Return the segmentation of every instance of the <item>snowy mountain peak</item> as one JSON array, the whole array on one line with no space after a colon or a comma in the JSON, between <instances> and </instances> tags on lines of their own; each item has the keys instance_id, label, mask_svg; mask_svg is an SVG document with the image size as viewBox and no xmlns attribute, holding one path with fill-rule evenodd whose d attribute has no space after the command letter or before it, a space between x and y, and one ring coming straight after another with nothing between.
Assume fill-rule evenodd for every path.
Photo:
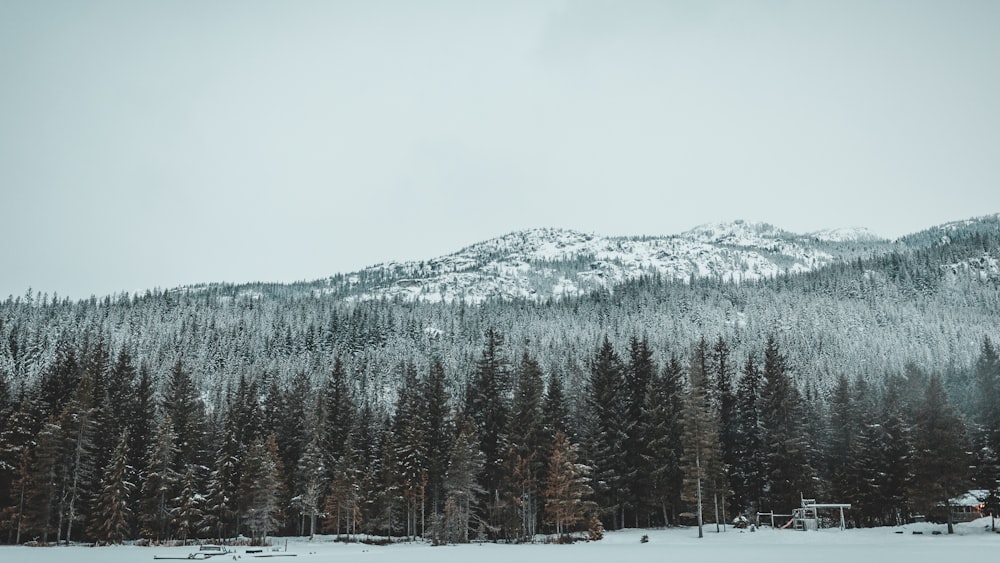
<instances>
[{"instance_id":1,"label":"snowy mountain peak","mask_svg":"<svg viewBox=\"0 0 1000 563\"><path fill-rule=\"evenodd\" d=\"M348 276L346 283L334 284L323 290L348 295L347 299L398 299L436 302L460 300L473 304L493 299L550 299L583 294L599 289L611 289L617 284L650 275L681 281L709 277L737 283L815 269L866 250L857 241L888 244L876 237L867 237L860 231L826 234L825 238L796 235L764 222L735 221L704 225L675 236L609 237L567 229L539 228L517 231L471 245L451 254L423 261L380 264ZM839 245L850 240L852 245Z\"/></svg>"},{"instance_id":2,"label":"snowy mountain peak","mask_svg":"<svg viewBox=\"0 0 1000 563\"><path fill-rule=\"evenodd\" d=\"M791 237L796 236L767 223L737 220L736 221L701 225L683 233L679 236L706 243L744 247L758 246L765 241L771 241L785 237Z\"/></svg>"},{"instance_id":3,"label":"snowy mountain peak","mask_svg":"<svg viewBox=\"0 0 1000 563\"><path fill-rule=\"evenodd\" d=\"M857 227L853 228L841 228L827 229L813 232L808 234L808 236L817 240L829 242L869 242L887 240L870 230L863 227Z\"/></svg>"}]
</instances>

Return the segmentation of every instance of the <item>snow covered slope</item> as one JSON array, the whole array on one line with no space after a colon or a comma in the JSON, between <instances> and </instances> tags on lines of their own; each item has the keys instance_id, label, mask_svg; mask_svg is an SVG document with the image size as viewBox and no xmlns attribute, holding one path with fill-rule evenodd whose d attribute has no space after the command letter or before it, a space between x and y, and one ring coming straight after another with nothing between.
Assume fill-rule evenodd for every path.
<instances>
[{"instance_id":1,"label":"snow covered slope","mask_svg":"<svg viewBox=\"0 0 1000 563\"><path fill-rule=\"evenodd\" d=\"M708 277L737 282L756 280L785 273L810 271L838 260L870 254L880 248L888 248L891 244L866 230L840 230L802 235L791 233L765 223L737 221L700 226L675 236L639 237L609 237L569 230L545 228L515 232L470 246L452 254L420 262L394 262L377 265L351 275L329 280L316 292L332 292L352 300L392 299L478 303L491 299L549 299L586 293L646 275L657 275L678 280Z\"/></svg>"}]
</instances>

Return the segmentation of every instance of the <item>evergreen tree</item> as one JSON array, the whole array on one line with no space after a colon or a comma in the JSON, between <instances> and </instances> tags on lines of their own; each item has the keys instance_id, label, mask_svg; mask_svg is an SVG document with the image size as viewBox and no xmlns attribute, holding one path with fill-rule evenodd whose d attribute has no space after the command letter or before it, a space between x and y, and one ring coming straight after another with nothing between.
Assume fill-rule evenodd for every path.
<instances>
[{"instance_id":1,"label":"evergreen tree","mask_svg":"<svg viewBox=\"0 0 1000 563\"><path fill-rule=\"evenodd\" d=\"M111 464L105 471L101 481L101 488L95 507L98 525L90 534L102 541L118 544L129 538L131 530L130 521L134 513L130 505L134 484L128 480L128 432L123 430L113 455Z\"/></svg>"},{"instance_id":2,"label":"evergreen tree","mask_svg":"<svg viewBox=\"0 0 1000 563\"><path fill-rule=\"evenodd\" d=\"M279 523L281 490L281 471L274 434L270 434L266 440L260 439L255 440L248 450L243 465L236 503L242 522L248 529L254 542L262 545L267 534L276 529Z\"/></svg>"},{"instance_id":3,"label":"evergreen tree","mask_svg":"<svg viewBox=\"0 0 1000 563\"><path fill-rule=\"evenodd\" d=\"M203 513L201 508L200 495L197 493L193 467L189 467L180 482L180 494L172 500L171 521L172 528L177 536L185 545L190 536L197 534L202 525L203 519Z\"/></svg>"},{"instance_id":4,"label":"evergreen tree","mask_svg":"<svg viewBox=\"0 0 1000 563\"><path fill-rule=\"evenodd\" d=\"M160 421L155 443L151 447L146 465L145 478L143 483L140 504L140 522L142 527L140 533L144 537L160 541L170 537L170 515L173 508L172 503L178 478L174 469L176 457L178 453L172 422L168 416Z\"/></svg>"},{"instance_id":5,"label":"evergreen tree","mask_svg":"<svg viewBox=\"0 0 1000 563\"><path fill-rule=\"evenodd\" d=\"M355 445L353 430L348 436L341 455L334 468L329 494L326 500L325 507L326 511L330 516L328 531L340 535L342 530L349 538L356 533L362 521L363 492L364 488L363 480L364 474L359 453Z\"/></svg>"},{"instance_id":6,"label":"evergreen tree","mask_svg":"<svg viewBox=\"0 0 1000 563\"><path fill-rule=\"evenodd\" d=\"M213 469L209 477L208 492L203 510L203 518L199 528L199 532L222 540L235 530L235 510L234 501L236 497L239 480L239 464L238 456L242 446L237 443L235 434L228 427L223 434L222 441L217 450Z\"/></svg>"},{"instance_id":7,"label":"evergreen tree","mask_svg":"<svg viewBox=\"0 0 1000 563\"><path fill-rule=\"evenodd\" d=\"M167 420L171 420L176 452L173 461L172 469L176 475L184 475L190 465L202 465L205 451L206 423L205 406L190 374L178 359L170 371L166 385L162 408Z\"/></svg>"},{"instance_id":8,"label":"evergreen tree","mask_svg":"<svg viewBox=\"0 0 1000 563\"><path fill-rule=\"evenodd\" d=\"M491 326L485 333L485 343L467 389L465 411L472 417L476 424L479 445L486 458L480 482L485 490L486 499L485 506L487 514L486 519L491 527L499 528L503 510L498 502L503 476L503 451L501 438L505 431L510 409L510 375L507 362L502 353L504 338L502 334Z\"/></svg>"},{"instance_id":9,"label":"evergreen tree","mask_svg":"<svg viewBox=\"0 0 1000 563\"><path fill-rule=\"evenodd\" d=\"M326 487L326 478L327 471L325 466L321 435L316 428L313 432L313 436L302 455L297 467L298 499L302 512L309 516L309 533L310 539L314 538L316 531L316 520L320 513L321 505Z\"/></svg>"},{"instance_id":10,"label":"evergreen tree","mask_svg":"<svg viewBox=\"0 0 1000 563\"><path fill-rule=\"evenodd\" d=\"M731 480L738 464L739 436L739 419L737 413L737 402L733 387L733 370L730 359L731 355L730 349L723 337L719 336L711 351L711 367L713 374L713 391L712 396L716 419L718 423L719 459L721 473L718 485L718 492L724 505L728 503L732 511L739 511L741 507L732 497L731 490Z\"/></svg>"},{"instance_id":11,"label":"evergreen tree","mask_svg":"<svg viewBox=\"0 0 1000 563\"><path fill-rule=\"evenodd\" d=\"M535 534L540 508L539 496L543 467L544 432L542 407L543 375L537 361L524 351L516 373L515 392L506 434L503 439L507 452L505 456L505 479L510 505L515 509L513 514L518 528L518 538L530 538Z\"/></svg>"},{"instance_id":12,"label":"evergreen tree","mask_svg":"<svg viewBox=\"0 0 1000 563\"><path fill-rule=\"evenodd\" d=\"M423 533L427 479L427 441L428 430L425 410L416 369L412 363L404 367L404 379L400 388L393 427L395 451L394 456L396 467L395 474L399 480L399 489L405 501L406 523L406 533L409 538Z\"/></svg>"},{"instance_id":13,"label":"evergreen tree","mask_svg":"<svg viewBox=\"0 0 1000 563\"><path fill-rule=\"evenodd\" d=\"M650 489L652 477L645 469L643 461L648 455L648 441L645 433L648 427L647 412L647 401L651 382L656 375L657 369L647 338L639 339L633 336L630 341L629 360L625 373L626 433L624 465L628 470L625 476L628 494L624 501L625 514L622 523L631 522L635 527L639 526L640 512L644 512L648 504L645 500L646 492ZM649 515L644 515L647 520Z\"/></svg>"},{"instance_id":14,"label":"evergreen tree","mask_svg":"<svg viewBox=\"0 0 1000 563\"><path fill-rule=\"evenodd\" d=\"M707 495L717 495L720 489L719 484L722 480L721 455L718 431L719 427L709 394L708 373L703 370L707 367L706 357L707 353L707 343L703 338L692 354L691 367L689 371L690 385L684 402L682 414L684 428L682 437L684 452L681 462L684 476L684 486L682 498L693 505L698 527L699 538L703 537L704 509L704 501Z\"/></svg>"},{"instance_id":15,"label":"evergreen tree","mask_svg":"<svg viewBox=\"0 0 1000 563\"><path fill-rule=\"evenodd\" d=\"M683 477L681 469L681 458L683 454L683 423L681 417L683 401L683 369L676 355L672 355L660 375L652 380L647 398L647 423L644 435L648 443L648 451L642 463L651 479L649 501L651 509L660 510L665 526L676 522L680 506Z\"/></svg>"},{"instance_id":16,"label":"evergreen tree","mask_svg":"<svg viewBox=\"0 0 1000 563\"><path fill-rule=\"evenodd\" d=\"M984 436L983 443L995 452L1000 452L1000 355L989 338L985 337L982 344L975 368L977 399L975 418L981 429Z\"/></svg>"},{"instance_id":17,"label":"evergreen tree","mask_svg":"<svg viewBox=\"0 0 1000 563\"><path fill-rule=\"evenodd\" d=\"M584 499L594 493L588 483L590 468L578 462L577 448L568 439L564 433L557 431L554 438L548 464L546 485L544 491L545 522L554 527L555 533L561 536L573 531L574 527L585 519L589 505Z\"/></svg>"},{"instance_id":18,"label":"evergreen tree","mask_svg":"<svg viewBox=\"0 0 1000 563\"><path fill-rule=\"evenodd\" d=\"M432 513L438 513L443 510L444 498L443 484L447 465L448 452L452 438L451 423L448 418L449 404L444 367L439 359L435 359L431 364L428 375L422 386L422 402L426 411L426 438L428 494Z\"/></svg>"},{"instance_id":19,"label":"evergreen tree","mask_svg":"<svg viewBox=\"0 0 1000 563\"><path fill-rule=\"evenodd\" d=\"M766 482L766 467L763 440L764 432L761 409L762 374L757 364L756 356L751 352L747 357L742 369L737 391L738 437L737 459L732 481L734 492L734 499L733 503L739 512L753 514L760 510Z\"/></svg>"},{"instance_id":20,"label":"evergreen tree","mask_svg":"<svg viewBox=\"0 0 1000 563\"><path fill-rule=\"evenodd\" d=\"M17 536L37 536L43 544L48 543L50 535L61 529L61 522L56 526L56 515L61 511L60 498L63 492L60 482L62 477L66 472L66 449L62 430L52 417L41 428L35 440L37 444L26 477L30 476L27 484L21 486L26 488L26 499L22 504L20 512L20 525Z\"/></svg>"},{"instance_id":21,"label":"evergreen tree","mask_svg":"<svg viewBox=\"0 0 1000 563\"><path fill-rule=\"evenodd\" d=\"M933 375L926 389L924 399L915 411L913 472L910 495L916 508L927 513L941 505L945 507L949 534L953 533L950 499L957 495L968 481L970 461L969 447L963 423L948 400L939 376Z\"/></svg>"},{"instance_id":22,"label":"evergreen tree","mask_svg":"<svg viewBox=\"0 0 1000 563\"><path fill-rule=\"evenodd\" d=\"M858 476L851 463L859 451L856 443L861 426L860 410L856 408L849 381L845 375L840 375L838 379L831 398L829 418L830 442L827 451L827 478L834 498L843 499L857 499L859 482L857 482Z\"/></svg>"},{"instance_id":23,"label":"evergreen tree","mask_svg":"<svg viewBox=\"0 0 1000 563\"><path fill-rule=\"evenodd\" d=\"M96 492L94 485L96 469L93 464L93 441L95 432L97 408L93 405L94 382L89 373L85 372L76 390L74 396L64 410L59 422L67 447L66 472L63 486L65 493L63 497L66 501L66 541L73 541L74 525L79 521L86 521L86 504Z\"/></svg>"},{"instance_id":24,"label":"evergreen tree","mask_svg":"<svg viewBox=\"0 0 1000 563\"><path fill-rule=\"evenodd\" d=\"M787 360L781 352L774 337L770 336L766 344L763 376L765 381L761 398L764 433L765 457L767 476L764 505L774 511L788 511L799 506L801 495L812 487L813 468L808 464L808 445L802 429L803 413L801 407L801 398L788 371Z\"/></svg>"},{"instance_id":25,"label":"evergreen tree","mask_svg":"<svg viewBox=\"0 0 1000 563\"><path fill-rule=\"evenodd\" d=\"M884 470L879 473L879 489L884 503L883 507L882 522L889 525L899 525L906 522L909 512L909 503L908 492L910 488L912 452L912 442L910 428L905 415L897 378L891 377L887 383L879 417L883 429L881 450Z\"/></svg>"},{"instance_id":26,"label":"evergreen tree","mask_svg":"<svg viewBox=\"0 0 1000 563\"><path fill-rule=\"evenodd\" d=\"M475 505L484 491L477 480L485 460L483 455L476 442L476 431L474 422L468 417L457 417L458 421L455 435L450 451L444 484L446 499L442 522L443 541L455 543L468 543L470 527L473 521Z\"/></svg>"},{"instance_id":27,"label":"evergreen tree","mask_svg":"<svg viewBox=\"0 0 1000 563\"><path fill-rule=\"evenodd\" d=\"M324 410L326 417L325 426L327 459L326 464L328 468L332 469L342 454L347 437L354 423L356 409L347 376L346 369L340 357L336 356L334 364L324 392Z\"/></svg>"},{"instance_id":28,"label":"evergreen tree","mask_svg":"<svg viewBox=\"0 0 1000 563\"><path fill-rule=\"evenodd\" d=\"M546 388L543 405L543 423L550 443L556 431L567 433L570 426L567 402L561 377L553 370L550 374Z\"/></svg>"},{"instance_id":29,"label":"evergreen tree","mask_svg":"<svg viewBox=\"0 0 1000 563\"><path fill-rule=\"evenodd\" d=\"M591 417L588 451L594 470L595 498L601 511L611 516L614 530L623 526L625 500L632 493L628 489L627 476L630 470L626 465L625 451L627 439L626 400L623 364L606 336L591 363L587 404Z\"/></svg>"}]
</instances>

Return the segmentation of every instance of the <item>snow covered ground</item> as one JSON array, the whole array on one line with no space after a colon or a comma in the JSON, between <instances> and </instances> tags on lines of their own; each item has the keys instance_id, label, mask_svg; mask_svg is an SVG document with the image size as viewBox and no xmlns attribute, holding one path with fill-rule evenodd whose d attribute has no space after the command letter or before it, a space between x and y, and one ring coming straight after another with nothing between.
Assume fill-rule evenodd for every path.
<instances>
[{"instance_id":1,"label":"snow covered ground","mask_svg":"<svg viewBox=\"0 0 1000 563\"><path fill-rule=\"evenodd\" d=\"M982 520L958 525L954 536L945 535L943 525L914 524L901 527L854 530L822 530L817 532L776 531L765 528L754 533L730 529L723 533L714 533L714 526L709 526L703 539L698 540L696 529L634 530L607 533L604 540L566 545L511 545L481 544L435 547L420 543L403 543L383 547L335 542L329 537L311 542L296 538L288 540L288 551L298 557L266 560L310 563L348 561L352 563L492 563L562 561L577 563L660 563L672 561L711 561L749 563L772 563L802 561L813 563L867 563L901 561L908 563L937 563L958 559L992 561L1000 547L1000 535L989 531L989 519ZM19 547L0 547L0 563L152 563L155 556L185 557L197 549L190 547L165 548L124 546L94 548L81 546L40 548ZM240 547L234 556L242 561L256 561ZM218 563L231 560L233 556L211 558ZM639 542L644 534L649 536L648 544ZM275 540L276 544L284 548L284 540ZM933 530L941 531L942 535L932 535Z\"/></svg>"}]
</instances>

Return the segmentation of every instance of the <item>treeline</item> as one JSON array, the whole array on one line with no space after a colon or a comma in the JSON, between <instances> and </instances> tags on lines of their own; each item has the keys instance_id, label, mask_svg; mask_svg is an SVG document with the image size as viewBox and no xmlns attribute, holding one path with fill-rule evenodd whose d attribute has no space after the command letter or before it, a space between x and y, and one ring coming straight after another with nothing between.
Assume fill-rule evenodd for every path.
<instances>
[{"instance_id":1,"label":"treeline","mask_svg":"<svg viewBox=\"0 0 1000 563\"><path fill-rule=\"evenodd\" d=\"M606 337L588 352L576 377L545 369L527 347L508 344L499 330L487 328L470 372L450 375L439 357L423 369L406 360L396 365L398 389L373 388L336 357L328 374L296 373L289 381L244 375L215 395L200 393L187 366L175 361L159 391L146 365L136 365L127 347L113 352L102 338L84 348L65 347L39 379L16 386L0 377L0 538L9 543L77 541L119 542L139 538L154 541L325 533L420 537L439 542L528 540L538 534L584 532L599 538L603 529L726 520L760 511L791 512L801 495L852 504L851 523L858 526L897 524L916 514L947 514L946 501L971 485L996 490L1000 441L1000 361L990 339L983 340L972 372L978 399L963 417L952 407L940 377L912 366L873 385L866 377L840 375L829 395L796 383L791 364L774 336L739 357L722 336L665 354L655 354L647 338L632 335L620 350ZM566 389L569 381L581 381L581 389Z\"/></svg>"}]
</instances>

